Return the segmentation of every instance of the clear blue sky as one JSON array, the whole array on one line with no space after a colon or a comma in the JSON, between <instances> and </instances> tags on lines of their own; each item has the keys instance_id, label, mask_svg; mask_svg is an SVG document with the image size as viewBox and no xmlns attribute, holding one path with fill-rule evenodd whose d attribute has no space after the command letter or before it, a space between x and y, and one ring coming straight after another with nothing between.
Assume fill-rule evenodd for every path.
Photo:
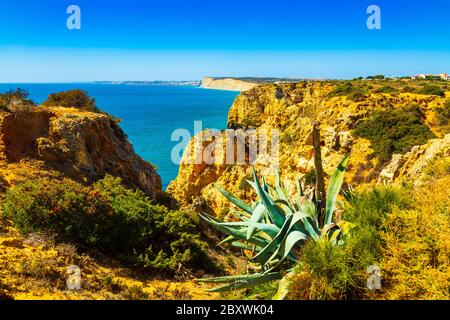
<instances>
[{"instance_id":1,"label":"clear blue sky","mask_svg":"<svg viewBox=\"0 0 450 320\"><path fill-rule=\"evenodd\" d=\"M450 72L450 0L334 0L206 0L32 0L0 0L0 82L59 82L105 80L181 80L198 79L205 75L216 76L274 76L278 77L343 78L379 73L398 75L426 72ZM382 11L382 30L369 30L366 26L366 9L371 4L379 5ZM66 27L66 9L71 3L81 7L82 29L70 31Z\"/></svg>"}]
</instances>

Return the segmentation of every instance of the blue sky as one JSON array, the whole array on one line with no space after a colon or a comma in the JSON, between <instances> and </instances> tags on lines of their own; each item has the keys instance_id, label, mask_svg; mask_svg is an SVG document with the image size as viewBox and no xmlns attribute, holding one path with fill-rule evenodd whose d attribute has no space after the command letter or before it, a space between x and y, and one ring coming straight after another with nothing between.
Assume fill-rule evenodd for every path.
<instances>
[{"instance_id":1,"label":"blue sky","mask_svg":"<svg viewBox=\"0 0 450 320\"><path fill-rule=\"evenodd\" d=\"M181 80L198 79L205 75L216 76L261 76L327 78L348 78L378 73L398 75L426 72L450 72L450 0L374 0L316 1L296 0L145 0L110 1L102 0L0 0L0 82L59 82L105 80ZM81 8L81 30L67 30L66 25L66 8L74 3ZM381 7L381 30L369 30L366 26L366 9L371 3Z\"/></svg>"}]
</instances>

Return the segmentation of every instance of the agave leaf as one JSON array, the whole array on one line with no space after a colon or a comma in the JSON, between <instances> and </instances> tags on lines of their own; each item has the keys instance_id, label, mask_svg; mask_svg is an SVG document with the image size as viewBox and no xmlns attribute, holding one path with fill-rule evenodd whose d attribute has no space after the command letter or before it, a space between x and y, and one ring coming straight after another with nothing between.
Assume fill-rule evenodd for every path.
<instances>
[{"instance_id":1,"label":"agave leaf","mask_svg":"<svg viewBox=\"0 0 450 320\"><path fill-rule=\"evenodd\" d=\"M209 278L197 279L193 280L198 283L231 283L236 281L248 279L254 277L258 275L260 275L260 273L256 273L254 274L250 274L238 275L228 276Z\"/></svg>"},{"instance_id":2,"label":"agave leaf","mask_svg":"<svg viewBox=\"0 0 450 320\"><path fill-rule=\"evenodd\" d=\"M221 223L216 221L206 214L200 214L199 212L200 217L220 231L226 234L231 235L237 239L239 240L246 241L247 229L246 227L244 228L237 229L233 227L226 226ZM261 247L265 247L269 242L268 240L261 237L255 235L249 240L248 241L249 242Z\"/></svg>"},{"instance_id":3,"label":"agave leaf","mask_svg":"<svg viewBox=\"0 0 450 320\"><path fill-rule=\"evenodd\" d=\"M310 220L309 222L310 217L305 217L301 219L306 230L308 234L312 239L317 240L318 240L320 236L319 235L316 231L312 224L311 225Z\"/></svg>"},{"instance_id":4,"label":"agave leaf","mask_svg":"<svg viewBox=\"0 0 450 320\"><path fill-rule=\"evenodd\" d=\"M255 224L259 223L263 216L266 212L265 206L263 204L259 204L254 211L249 222L248 223L247 236L246 236L248 241L249 240L253 234L255 230L256 227Z\"/></svg>"},{"instance_id":5,"label":"agave leaf","mask_svg":"<svg viewBox=\"0 0 450 320\"><path fill-rule=\"evenodd\" d=\"M259 182L258 177L254 168L253 167L253 172L255 183L255 187L258 195L261 200L262 204L265 206L268 213L271 218L272 222L279 227L282 227L285 221L283 217L274 206L271 200L269 195L263 190Z\"/></svg>"},{"instance_id":6,"label":"agave leaf","mask_svg":"<svg viewBox=\"0 0 450 320\"><path fill-rule=\"evenodd\" d=\"M277 226L273 224L258 223L256 224L255 225L256 229L262 231L266 233L273 238L274 237L278 234L280 230Z\"/></svg>"},{"instance_id":7,"label":"agave leaf","mask_svg":"<svg viewBox=\"0 0 450 320\"><path fill-rule=\"evenodd\" d=\"M232 227L248 227L248 222L238 221L240 222L221 222L217 224L219 224L223 226Z\"/></svg>"},{"instance_id":8,"label":"agave leaf","mask_svg":"<svg viewBox=\"0 0 450 320\"><path fill-rule=\"evenodd\" d=\"M284 300L287 295L289 292L289 288L290 282L292 278L295 274L294 270L292 270L286 274L279 282L278 289L274 296L273 295L272 300Z\"/></svg>"},{"instance_id":9,"label":"agave leaf","mask_svg":"<svg viewBox=\"0 0 450 320\"><path fill-rule=\"evenodd\" d=\"M271 242L261 250L258 254L254 256L251 260L262 265L266 264L269 261L273 254L279 247L284 239L286 234L290 228L293 215L291 215L287 217L287 218L279 233L275 236Z\"/></svg>"},{"instance_id":10,"label":"agave leaf","mask_svg":"<svg viewBox=\"0 0 450 320\"><path fill-rule=\"evenodd\" d=\"M280 263L285 259L294 247L299 241L303 241L307 240L308 236L302 232L300 231L293 231L288 234L280 247L274 255L275 256L280 256L281 258Z\"/></svg>"},{"instance_id":11,"label":"agave leaf","mask_svg":"<svg viewBox=\"0 0 450 320\"><path fill-rule=\"evenodd\" d=\"M230 212L236 217L244 222L248 222L250 220L250 216L249 218L248 214L233 210Z\"/></svg>"},{"instance_id":12,"label":"agave leaf","mask_svg":"<svg viewBox=\"0 0 450 320\"><path fill-rule=\"evenodd\" d=\"M312 221L312 225L315 231L315 233L320 234L320 230L318 221L317 216L317 212L316 207L314 203L306 199L305 203L300 203L299 206L299 210L305 213L306 214L310 217Z\"/></svg>"},{"instance_id":13,"label":"agave leaf","mask_svg":"<svg viewBox=\"0 0 450 320\"><path fill-rule=\"evenodd\" d=\"M280 199L283 200L288 203L289 202L284 189L282 188L280 178L278 167L275 170L275 189Z\"/></svg>"},{"instance_id":14,"label":"agave leaf","mask_svg":"<svg viewBox=\"0 0 450 320\"><path fill-rule=\"evenodd\" d=\"M230 193L222 188L221 187L217 187L218 190L231 202L237 206L241 209L250 214L252 214L253 210L250 206Z\"/></svg>"},{"instance_id":15,"label":"agave leaf","mask_svg":"<svg viewBox=\"0 0 450 320\"><path fill-rule=\"evenodd\" d=\"M325 225L331 224L334 210L337 197L341 189L344 179L344 175L347 164L348 164L349 156L348 154L341 162L336 169L333 174L330 180L327 192L326 207L325 219L324 221Z\"/></svg>"},{"instance_id":16,"label":"agave leaf","mask_svg":"<svg viewBox=\"0 0 450 320\"><path fill-rule=\"evenodd\" d=\"M246 180L249 185L255 190L257 190L257 187L255 182L250 180Z\"/></svg>"},{"instance_id":17,"label":"agave leaf","mask_svg":"<svg viewBox=\"0 0 450 320\"><path fill-rule=\"evenodd\" d=\"M278 199L274 201L274 206L279 205L277 204L282 204L287 208L288 214L292 214L295 210L294 211L291 205L291 204L286 201L282 199ZM281 211L283 211L283 209L279 206L277 207L281 208ZM286 216L285 212L283 215ZM279 211L280 213L280 210L278 210Z\"/></svg>"},{"instance_id":18,"label":"agave leaf","mask_svg":"<svg viewBox=\"0 0 450 320\"><path fill-rule=\"evenodd\" d=\"M217 244L217 246L219 246L223 244L233 242L235 239L236 241L236 238L230 235L231 236L229 236Z\"/></svg>"},{"instance_id":19,"label":"agave leaf","mask_svg":"<svg viewBox=\"0 0 450 320\"><path fill-rule=\"evenodd\" d=\"M209 292L225 292L243 289L251 287L269 282L275 280L281 279L282 277L281 273L277 272L272 272L274 273L262 274L258 273L246 278L242 278L235 281L219 287L207 290Z\"/></svg>"},{"instance_id":20,"label":"agave leaf","mask_svg":"<svg viewBox=\"0 0 450 320\"><path fill-rule=\"evenodd\" d=\"M240 249L252 251L255 250L259 252L262 248L257 246L256 247L247 245L244 243L240 241L235 241L230 244L235 247Z\"/></svg>"},{"instance_id":21,"label":"agave leaf","mask_svg":"<svg viewBox=\"0 0 450 320\"><path fill-rule=\"evenodd\" d=\"M264 176L262 177L263 185L263 190L267 193L269 193L269 187Z\"/></svg>"}]
</instances>

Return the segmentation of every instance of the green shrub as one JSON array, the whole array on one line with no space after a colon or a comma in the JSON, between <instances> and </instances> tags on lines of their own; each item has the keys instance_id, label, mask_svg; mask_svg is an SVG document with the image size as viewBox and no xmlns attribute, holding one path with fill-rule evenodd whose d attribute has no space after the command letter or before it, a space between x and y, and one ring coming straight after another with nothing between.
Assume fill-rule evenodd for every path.
<instances>
[{"instance_id":1,"label":"green shrub","mask_svg":"<svg viewBox=\"0 0 450 320\"><path fill-rule=\"evenodd\" d=\"M355 132L358 136L369 139L374 150L374 154L378 156L384 162L389 161L392 155L396 153L407 153L414 145L422 145L435 136L424 123L422 113L418 107L413 106L395 110L389 110L375 111L368 119L361 122L357 125Z\"/></svg>"},{"instance_id":2,"label":"green shrub","mask_svg":"<svg viewBox=\"0 0 450 320\"><path fill-rule=\"evenodd\" d=\"M409 86L404 86L406 87L403 87L401 91L404 93L415 93L417 92L417 88Z\"/></svg>"},{"instance_id":3,"label":"green shrub","mask_svg":"<svg viewBox=\"0 0 450 320\"><path fill-rule=\"evenodd\" d=\"M344 82L335 87L335 89L328 94L329 97L346 96L351 100L356 102L364 100L365 95L368 91L361 86L355 86L350 82Z\"/></svg>"},{"instance_id":4,"label":"green shrub","mask_svg":"<svg viewBox=\"0 0 450 320\"><path fill-rule=\"evenodd\" d=\"M49 107L56 106L71 108L76 108L84 110L92 111L97 112L99 111L96 105L95 99L89 97L85 91L80 90L76 89L78 90L73 90L50 94L46 101L41 105Z\"/></svg>"},{"instance_id":5,"label":"green shrub","mask_svg":"<svg viewBox=\"0 0 450 320\"><path fill-rule=\"evenodd\" d=\"M427 164L423 171L426 175L428 178L432 178L436 179L444 177L448 175L450 175L450 158L449 158L445 156L440 156L442 157L437 157Z\"/></svg>"},{"instance_id":6,"label":"green shrub","mask_svg":"<svg viewBox=\"0 0 450 320\"><path fill-rule=\"evenodd\" d=\"M383 93L388 94L395 93L399 92L399 90L393 87L389 86L384 86L382 87L381 87L374 92L379 93Z\"/></svg>"},{"instance_id":7,"label":"green shrub","mask_svg":"<svg viewBox=\"0 0 450 320\"><path fill-rule=\"evenodd\" d=\"M407 187L378 187L371 190L353 194L344 208L343 219L357 225L341 246L332 246L329 242L323 241L317 242L309 241L302 249L299 267L295 269L295 274L290 281L290 298L295 299L358 299L363 298L366 292L367 266L378 264L381 259L384 245L381 232L383 223L392 212L398 208L411 208L411 190Z\"/></svg>"},{"instance_id":8,"label":"green shrub","mask_svg":"<svg viewBox=\"0 0 450 320\"><path fill-rule=\"evenodd\" d=\"M437 124L441 126L445 126L449 124L450 122L450 99L447 99L442 106L437 107L436 110L436 114Z\"/></svg>"},{"instance_id":9,"label":"green shrub","mask_svg":"<svg viewBox=\"0 0 450 320\"><path fill-rule=\"evenodd\" d=\"M41 232L53 233L65 241L71 241L85 247L99 250L133 264L152 270L173 273L181 266L185 268L197 268L208 262L205 253L207 244L200 239L199 232L187 213L179 211L170 211L163 206L153 205L144 193L127 189L121 185L120 179L108 176L88 188L70 180L58 181L47 179L26 182L7 191L2 206L4 216L12 221L16 227L24 233Z\"/></svg>"},{"instance_id":10,"label":"green shrub","mask_svg":"<svg viewBox=\"0 0 450 320\"><path fill-rule=\"evenodd\" d=\"M349 99L355 102L360 102L365 100L366 90L362 89L363 88L359 88L353 91L348 95L348 99Z\"/></svg>"},{"instance_id":11,"label":"green shrub","mask_svg":"<svg viewBox=\"0 0 450 320\"><path fill-rule=\"evenodd\" d=\"M359 246L361 251L367 253L361 256L368 257L372 262L380 254L379 250L381 245L379 238L379 228L388 214L390 214L394 208L408 208L412 205L411 192L410 188L406 186L398 187L384 187L380 186L367 191L361 192L351 197L348 203L344 209L343 216L344 219L353 223L358 226L355 232L352 241L354 246Z\"/></svg>"},{"instance_id":12,"label":"green shrub","mask_svg":"<svg viewBox=\"0 0 450 320\"><path fill-rule=\"evenodd\" d=\"M302 179L303 179L304 184L308 186L315 186L317 177L315 169L312 169L305 173L305 174Z\"/></svg>"},{"instance_id":13,"label":"green shrub","mask_svg":"<svg viewBox=\"0 0 450 320\"><path fill-rule=\"evenodd\" d=\"M419 94L430 95L435 95L443 97L445 97L445 93L441 88L437 86L425 85L418 91Z\"/></svg>"},{"instance_id":14,"label":"green shrub","mask_svg":"<svg viewBox=\"0 0 450 320\"><path fill-rule=\"evenodd\" d=\"M0 109L9 112L13 108L30 108L35 106L35 103L29 99L29 93L25 90L20 88L16 88L18 89L12 90L12 89L4 93L0 94Z\"/></svg>"},{"instance_id":15,"label":"green shrub","mask_svg":"<svg viewBox=\"0 0 450 320\"><path fill-rule=\"evenodd\" d=\"M384 80L385 78L385 76L381 74L377 74L379 75L372 76L368 76L367 79L376 80Z\"/></svg>"}]
</instances>

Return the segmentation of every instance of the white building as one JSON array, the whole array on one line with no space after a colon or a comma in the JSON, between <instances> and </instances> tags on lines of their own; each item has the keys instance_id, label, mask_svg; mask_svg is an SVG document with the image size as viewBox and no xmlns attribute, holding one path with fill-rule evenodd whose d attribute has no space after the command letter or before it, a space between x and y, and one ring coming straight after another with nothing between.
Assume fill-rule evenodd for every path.
<instances>
[{"instance_id":1,"label":"white building","mask_svg":"<svg viewBox=\"0 0 450 320\"><path fill-rule=\"evenodd\" d=\"M446 73L442 73L440 74L435 75L433 74L418 74L411 77L413 81L414 80L419 79L424 79L431 78L440 79L448 81L450 81L450 75Z\"/></svg>"}]
</instances>

